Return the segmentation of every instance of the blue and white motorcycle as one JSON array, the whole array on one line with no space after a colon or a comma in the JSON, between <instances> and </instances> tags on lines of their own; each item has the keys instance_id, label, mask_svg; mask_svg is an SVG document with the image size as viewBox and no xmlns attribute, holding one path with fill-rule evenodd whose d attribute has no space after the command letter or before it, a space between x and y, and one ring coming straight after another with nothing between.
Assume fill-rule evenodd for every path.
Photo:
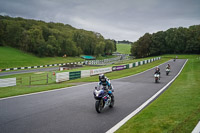
<instances>
[{"instance_id":1,"label":"blue and white motorcycle","mask_svg":"<svg viewBox=\"0 0 200 133\"><path fill-rule=\"evenodd\" d=\"M105 87L103 86L102 88L98 87L95 87L95 89L93 93L94 95L95 100L96 98L95 108L98 113L101 113L103 109L107 108L108 107L112 108L114 105L114 96L112 92L113 91L108 90L108 89L105 85Z\"/></svg>"}]
</instances>

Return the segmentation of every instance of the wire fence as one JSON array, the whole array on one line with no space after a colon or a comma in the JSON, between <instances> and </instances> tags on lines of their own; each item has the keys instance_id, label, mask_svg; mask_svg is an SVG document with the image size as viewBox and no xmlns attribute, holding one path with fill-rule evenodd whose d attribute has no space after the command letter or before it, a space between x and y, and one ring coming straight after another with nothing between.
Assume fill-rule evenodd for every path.
<instances>
[{"instance_id":1,"label":"wire fence","mask_svg":"<svg viewBox=\"0 0 200 133\"><path fill-rule=\"evenodd\" d=\"M20 86L24 86L39 85L43 85L47 84L56 83L56 76L55 72L51 72L53 73L42 74L32 75L25 77L18 77L16 80L16 84Z\"/></svg>"}]
</instances>

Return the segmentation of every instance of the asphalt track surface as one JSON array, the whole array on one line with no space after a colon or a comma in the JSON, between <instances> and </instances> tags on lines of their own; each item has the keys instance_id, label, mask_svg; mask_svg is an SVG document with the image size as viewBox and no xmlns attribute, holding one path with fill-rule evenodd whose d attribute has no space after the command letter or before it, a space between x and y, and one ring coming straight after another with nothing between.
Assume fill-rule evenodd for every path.
<instances>
[{"instance_id":1,"label":"asphalt track surface","mask_svg":"<svg viewBox=\"0 0 200 133\"><path fill-rule=\"evenodd\" d=\"M0 72L0 76L4 76L17 74L26 73L39 72L50 71L54 71L59 70L59 67L51 67L49 68L44 68L32 69L28 70L30 69L26 70L20 70L16 71L4 72Z\"/></svg>"},{"instance_id":2,"label":"asphalt track surface","mask_svg":"<svg viewBox=\"0 0 200 133\"><path fill-rule=\"evenodd\" d=\"M154 69L149 70L143 73L137 75L119 79L113 80L111 82L115 89L114 96L115 94L115 103L114 108L111 109L109 108L98 114L95 109L95 101L93 97L93 90L97 83L93 83L76 86L58 90L54 91L44 92L35 94L27 95L0 100L0 133L103 133L107 131L128 115L135 110L164 86L176 76L176 75L184 64L186 60L178 59L174 62L171 60L159 66L161 70L161 78L159 83L155 83L153 75ZM171 71L167 77L165 73L165 68L168 62L171 66Z\"/></svg>"}]
</instances>

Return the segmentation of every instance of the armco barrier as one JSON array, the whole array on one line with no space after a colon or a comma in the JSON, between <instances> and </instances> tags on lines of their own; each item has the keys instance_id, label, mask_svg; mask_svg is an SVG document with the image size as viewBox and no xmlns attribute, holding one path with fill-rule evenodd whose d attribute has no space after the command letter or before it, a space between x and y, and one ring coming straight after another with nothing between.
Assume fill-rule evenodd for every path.
<instances>
[{"instance_id":1,"label":"armco barrier","mask_svg":"<svg viewBox=\"0 0 200 133\"><path fill-rule=\"evenodd\" d=\"M132 62L130 65L129 63L129 68L132 68L133 66Z\"/></svg>"},{"instance_id":2,"label":"armco barrier","mask_svg":"<svg viewBox=\"0 0 200 133\"><path fill-rule=\"evenodd\" d=\"M56 73L56 82L60 82L69 80L69 72L64 72L60 73Z\"/></svg>"},{"instance_id":3,"label":"armco barrier","mask_svg":"<svg viewBox=\"0 0 200 133\"><path fill-rule=\"evenodd\" d=\"M16 86L16 78L8 78L6 79L0 79L0 87L5 87L12 86Z\"/></svg>"},{"instance_id":4,"label":"armco barrier","mask_svg":"<svg viewBox=\"0 0 200 133\"><path fill-rule=\"evenodd\" d=\"M136 63L133 63L132 67L135 67L136 65Z\"/></svg>"},{"instance_id":5,"label":"armco barrier","mask_svg":"<svg viewBox=\"0 0 200 133\"><path fill-rule=\"evenodd\" d=\"M111 72L112 71L112 67L110 67L106 68L96 69L90 70L90 75L95 75L103 73Z\"/></svg>"},{"instance_id":6,"label":"armco barrier","mask_svg":"<svg viewBox=\"0 0 200 133\"><path fill-rule=\"evenodd\" d=\"M88 77L90 76L108 72L121 70L130 68L145 64L161 59L161 57L157 57L157 58L141 61L129 64L124 65L116 66L105 68L98 69L88 70L77 71L73 72L69 72L57 73L56 76L56 82L58 82L70 80L79 78Z\"/></svg>"},{"instance_id":7,"label":"armco barrier","mask_svg":"<svg viewBox=\"0 0 200 133\"><path fill-rule=\"evenodd\" d=\"M82 70L81 73L81 78L86 77L90 77L90 70Z\"/></svg>"},{"instance_id":8,"label":"armco barrier","mask_svg":"<svg viewBox=\"0 0 200 133\"><path fill-rule=\"evenodd\" d=\"M138 62L135 62L135 66L138 66Z\"/></svg>"}]
</instances>

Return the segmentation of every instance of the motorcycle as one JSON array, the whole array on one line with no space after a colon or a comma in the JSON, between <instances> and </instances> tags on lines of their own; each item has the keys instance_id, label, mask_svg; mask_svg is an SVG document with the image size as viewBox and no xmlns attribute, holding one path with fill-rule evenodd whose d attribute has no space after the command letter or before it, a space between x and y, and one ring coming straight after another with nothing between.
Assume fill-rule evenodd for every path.
<instances>
[{"instance_id":1,"label":"motorcycle","mask_svg":"<svg viewBox=\"0 0 200 133\"><path fill-rule=\"evenodd\" d=\"M166 68L166 74L168 77L170 70L170 69Z\"/></svg>"},{"instance_id":2,"label":"motorcycle","mask_svg":"<svg viewBox=\"0 0 200 133\"><path fill-rule=\"evenodd\" d=\"M154 74L155 79L155 83L159 83L158 82L160 75L157 73Z\"/></svg>"},{"instance_id":3,"label":"motorcycle","mask_svg":"<svg viewBox=\"0 0 200 133\"><path fill-rule=\"evenodd\" d=\"M98 113L101 113L103 110L104 109L108 107L112 108L114 105L114 96L110 90L108 92L108 88L106 87L100 88L102 89L95 87L95 89L93 93L94 95L95 100L96 100L95 104L95 108Z\"/></svg>"}]
</instances>

